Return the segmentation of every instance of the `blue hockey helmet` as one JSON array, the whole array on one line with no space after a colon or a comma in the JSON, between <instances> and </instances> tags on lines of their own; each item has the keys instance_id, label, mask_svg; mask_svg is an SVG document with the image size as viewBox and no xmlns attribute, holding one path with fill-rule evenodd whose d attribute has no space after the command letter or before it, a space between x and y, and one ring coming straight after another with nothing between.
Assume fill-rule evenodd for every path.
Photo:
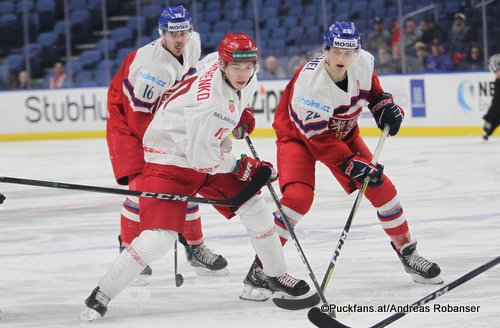
<instances>
[{"instance_id":1,"label":"blue hockey helmet","mask_svg":"<svg viewBox=\"0 0 500 328\"><path fill-rule=\"evenodd\" d=\"M172 32L190 30L193 28L192 23L192 17L182 5L177 6L165 7L162 11L159 17L158 21L160 33L163 32Z\"/></svg>"},{"instance_id":2,"label":"blue hockey helmet","mask_svg":"<svg viewBox=\"0 0 500 328\"><path fill-rule=\"evenodd\" d=\"M353 22L344 22L334 21L327 30L324 34L324 45L328 47L334 47L348 49L359 50L361 47L361 38Z\"/></svg>"}]
</instances>

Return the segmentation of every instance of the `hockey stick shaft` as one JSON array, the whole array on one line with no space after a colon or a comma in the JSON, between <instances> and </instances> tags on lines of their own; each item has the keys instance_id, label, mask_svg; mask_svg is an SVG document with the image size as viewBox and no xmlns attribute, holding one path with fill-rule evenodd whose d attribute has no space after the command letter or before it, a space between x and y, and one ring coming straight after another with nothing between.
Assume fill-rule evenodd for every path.
<instances>
[{"instance_id":1,"label":"hockey stick shaft","mask_svg":"<svg viewBox=\"0 0 500 328\"><path fill-rule=\"evenodd\" d=\"M150 198L173 201L179 201L199 203L226 206L238 206L242 204L252 197L255 193L259 191L270 177L271 171L269 168L263 167L259 171L249 183L235 197L228 199L209 199L205 198L180 195L138 191L87 185L72 184L60 182L48 181L20 178L0 176L0 182L7 183L44 187L85 191L101 193Z\"/></svg>"},{"instance_id":2,"label":"hockey stick shaft","mask_svg":"<svg viewBox=\"0 0 500 328\"><path fill-rule=\"evenodd\" d=\"M318 295L321 300L324 304L328 304L324 294L319 285L315 275L309 263L301 246L295 233L293 228L290 223L280 202L278 197L271 183L268 181L266 184L271 195L276 205L285 225L296 248L308 272L309 276L313 283L316 289ZM255 148L249 136L245 132L245 140L255 159L260 160Z\"/></svg>"},{"instance_id":3,"label":"hockey stick shaft","mask_svg":"<svg viewBox=\"0 0 500 328\"><path fill-rule=\"evenodd\" d=\"M480 266L448 284L410 305L412 307L421 306L436 299L477 276L482 273L492 268L500 263L500 256L499 256ZM373 328L381 328L386 326L390 324L404 316L409 313L405 312L398 312L379 322L370 327Z\"/></svg>"},{"instance_id":4,"label":"hockey stick shaft","mask_svg":"<svg viewBox=\"0 0 500 328\"><path fill-rule=\"evenodd\" d=\"M351 225L363 198L364 193L370 181L370 177L368 175L364 180L359 190L354 203L344 227L338 242L335 250L323 279L321 287L324 292L328 285L332 275L339 255L343 245L347 238ZM373 155L371 162L372 165L376 165L382 149L389 132L389 127L387 124L384 128Z\"/></svg>"},{"instance_id":5,"label":"hockey stick shaft","mask_svg":"<svg viewBox=\"0 0 500 328\"><path fill-rule=\"evenodd\" d=\"M457 287L472 279L482 273L492 268L500 263L500 256L499 256L469 272L450 283L442 287L430 294L422 298L409 306L409 308L421 306L434 300L447 293ZM318 327L323 328L350 328L350 327L341 323L320 310L320 309L316 307L309 310L308 316L311 322ZM396 321L411 312L398 312L369 327L372 328L382 328Z\"/></svg>"}]
</instances>

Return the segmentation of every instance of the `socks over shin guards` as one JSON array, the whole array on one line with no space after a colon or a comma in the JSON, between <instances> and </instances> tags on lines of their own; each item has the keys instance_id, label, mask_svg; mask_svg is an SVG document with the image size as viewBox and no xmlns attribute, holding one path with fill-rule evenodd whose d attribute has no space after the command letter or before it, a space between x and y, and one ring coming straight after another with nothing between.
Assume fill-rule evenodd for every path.
<instances>
[{"instance_id":1,"label":"socks over shin guards","mask_svg":"<svg viewBox=\"0 0 500 328\"><path fill-rule=\"evenodd\" d=\"M380 223L385 232L391 239L398 251L405 244L411 241L411 237L409 229L408 224L405 217L404 211L397 197L396 197L381 207L377 208L377 212Z\"/></svg>"}]
</instances>

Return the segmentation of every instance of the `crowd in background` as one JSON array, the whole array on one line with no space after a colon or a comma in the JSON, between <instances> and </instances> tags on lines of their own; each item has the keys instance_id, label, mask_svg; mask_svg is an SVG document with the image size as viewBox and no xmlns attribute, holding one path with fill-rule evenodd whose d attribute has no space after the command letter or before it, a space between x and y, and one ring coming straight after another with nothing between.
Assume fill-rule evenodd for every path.
<instances>
[{"instance_id":1,"label":"crowd in background","mask_svg":"<svg viewBox=\"0 0 500 328\"><path fill-rule=\"evenodd\" d=\"M472 70L485 70L481 44L474 39L464 13L458 11L454 16L452 27L448 33L432 18L427 16L418 22L410 18L405 21L404 28L400 28L397 19L386 23L382 17L376 16L373 21L373 29L369 31L360 31L363 49L368 51L375 57L375 71L380 74L438 72ZM258 75L259 79L271 79L290 78L296 70L313 58L321 54L322 48L318 47L317 49L289 58L278 58L272 55L263 56ZM44 81L28 83L29 76L26 71L21 71L18 76L14 76L9 84L11 89L43 88L57 88L64 87L64 65L61 61L54 64L53 75ZM404 66L402 58L403 51L405 55Z\"/></svg>"},{"instance_id":2,"label":"crowd in background","mask_svg":"<svg viewBox=\"0 0 500 328\"><path fill-rule=\"evenodd\" d=\"M432 18L427 17L418 22L410 18L405 21L404 29L400 28L397 20L392 20L387 28L382 17L375 17L373 21L373 31L359 31L362 35L362 47L373 55L375 59L375 71L379 74L438 72L476 70L485 70L481 44L474 39L464 13L457 12L454 17L451 31L447 32ZM297 68L304 64L309 59L321 53L321 49L319 48L309 53L300 55L280 63L275 56L267 56L261 66L260 77L267 79L291 77ZM406 54L404 67L402 63L402 51Z\"/></svg>"}]
</instances>

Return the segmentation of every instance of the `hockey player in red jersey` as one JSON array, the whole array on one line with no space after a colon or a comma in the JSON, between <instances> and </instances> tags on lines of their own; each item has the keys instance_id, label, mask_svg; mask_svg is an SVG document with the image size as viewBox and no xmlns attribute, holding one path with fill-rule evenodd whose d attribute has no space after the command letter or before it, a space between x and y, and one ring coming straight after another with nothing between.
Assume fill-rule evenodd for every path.
<instances>
[{"instance_id":1,"label":"hockey player in red jersey","mask_svg":"<svg viewBox=\"0 0 500 328\"><path fill-rule=\"evenodd\" d=\"M116 75L112 80L108 90L108 101L107 140L111 162L116 180L120 185L128 185L131 190L141 190L142 171L144 166L144 157L142 139L145 131L152 119L157 106L168 97L178 84L195 73L201 50L199 34L192 30L192 18L182 5L163 8L159 20L159 39L132 52L125 59ZM228 274L226 259L207 248L204 243L198 204L190 203L187 209L185 229L179 239L184 244L189 262L198 274ZM126 248L140 232L140 215L137 197L128 196L123 204L121 214L120 251ZM143 276L151 275L151 267L146 267L143 272Z\"/></svg>"},{"instance_id":2,"label":"hockey player in red jersey","mask_svg":"<svg viewBox=\"0 0 500 328\"><path fill-rule=\"evenodd\" d=\"M236 129L257 88L256 76L258 57L258 50L252 39L245 33L226 35L218 46L218 54L211 55L197 75L183 82L180 87L160 108L145 133L144 142L145 163L143 186L151 192L191 195L198 193L206 198L218 198L233 197L245 186L262 166L273 168L271 164L243 155L237 157L231 153L229 134ZM160 258L172 248L178 232L183 232L187 202L166 201L159 199L140 198L142 232L132 243L126 251L122 252L85 302L87 307L80 316L81 320L90 321L104 316L108 305L146 265ZM262 262L270 287L287 295L299 296L309 292L309 285L303 280L297 279L287 274L284 256L274 222L272 212L261 195L255 195L238 208L218 206L214 207L229 220L237 214L247 230L252 245ZM275 169L271 179L276 179Z\"/></svg>"},{"instance_id":3,"label":"hockey player in red jersey","mask_svg":"<svg viewBox=\"0 0 500 328\"><path fill-rule=\"evenodd\" d=\"M359 134L357 121L362 109L362 103L366 101L380 130L388 123L390 130L391 137L397 134L404 116L404 110L394 103L391 94L384 92L374 71L372 55L361 49L361 39L353 23L335 21L324 34L324 55L310 61L297 71L287 86L276 109L273 127L277 136L277 160L280 186L283 196L281 202L291 226L295 226L309 210L314 198L316 162L322 162L328 169L348 194L358 189L367 175L372 178L364 194L376 209L379 221L404 267L416 282L435 284L443 283L438 265L421 257L416 251L416 241L412 239L402 206L399 200L395 186L383 172L383 165L371 165L372 154ZM260 270L260 264L257 257L244 281L245 287L241 298L248 298L249 290L259 288L267 289L267 283ZM283 245L290 236L280 216L275 214L275 220Z\"/></svg>"}]
</instances>

